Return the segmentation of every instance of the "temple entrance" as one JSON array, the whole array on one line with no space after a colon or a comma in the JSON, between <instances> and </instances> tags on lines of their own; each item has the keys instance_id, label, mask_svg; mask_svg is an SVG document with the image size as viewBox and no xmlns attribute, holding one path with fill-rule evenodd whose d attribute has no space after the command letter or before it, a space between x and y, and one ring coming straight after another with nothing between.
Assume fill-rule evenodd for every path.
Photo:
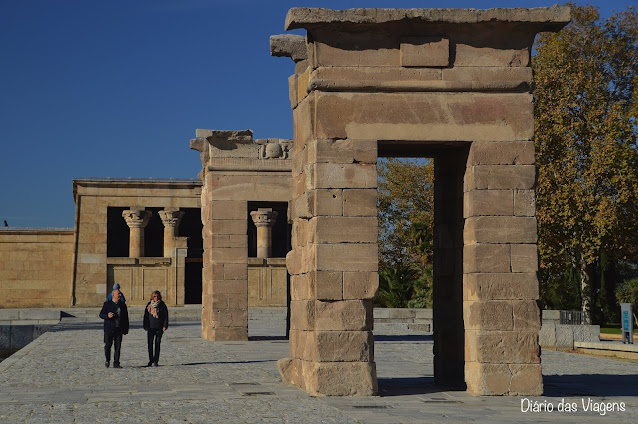
<instances>
[{"instance_id":1,"label":"temple entrance","mask_svg":"<svg viewBox=\"0 0 638 424\"><path fill-rule=\"evenodd\" d=\"M434 216L431 228L425 229L426 233L431 231L432 243L432 294L434 353L434 380L438 386L457 389L465 389L464 368L464 357L465 337L463 321L463 227L464 223L463 208L464 176L470 143L457 143L451 144L413 141L409 142L394 142L380 141L378 145L378 157L422 158L432 160L434 164L433 190L434 198L433 204Z\"/></svg>"}]
</instances>

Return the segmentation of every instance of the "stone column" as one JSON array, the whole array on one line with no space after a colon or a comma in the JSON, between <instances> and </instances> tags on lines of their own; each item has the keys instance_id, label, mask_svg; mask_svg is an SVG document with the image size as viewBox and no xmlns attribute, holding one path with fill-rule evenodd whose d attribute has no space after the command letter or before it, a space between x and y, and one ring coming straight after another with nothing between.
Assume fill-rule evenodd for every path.
<instances>
[{"instance_id":1,"label":"stone column","mask_svg":"<svg viewBox=\"0 0 638 424\"><path fill-rule=\"evenodd\" d=\"M133 258L144 257L144 230L150 219L152 213L141 208L139 209L132 209L123 211L122 215L130 229L129 244L129 257Z\"/></svg>"},{"instance_id":2,"label":"stone column","mask_svg":"<svg viewBox=\"0 0 638 424\"><path fill-rule=\"evenodd\" d=\"M257 228L257 258L268 258L272 256L272 228L274 227L278 213L270 208L258 208L258 210L250 213L254 223Z\"/></svg>"},{"instance_id":3,"label":"stone column","mask_svg":"<svg viewBox=\"0 0 638 424\"><path fill-rule=\"evenodd\" d=\"M184 214L183 211L172 209L167 209L158 212L164 226L164 257L172 257L172 251L175 247L175 238L178 237L178 230L180 222Z\"/></svg>"}]
</instances>

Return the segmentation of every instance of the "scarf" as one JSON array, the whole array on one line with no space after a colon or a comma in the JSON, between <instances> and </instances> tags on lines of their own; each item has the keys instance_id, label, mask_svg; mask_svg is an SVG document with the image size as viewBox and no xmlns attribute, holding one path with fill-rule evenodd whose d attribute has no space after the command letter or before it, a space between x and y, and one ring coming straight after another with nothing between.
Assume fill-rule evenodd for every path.
<instances>
[{"instance_id":1,"label":"scarf","mask_svg":"<svg viewBox=\"0 0 638 424\"><path fill-rule=\"evenodd\" d=\"M157 310L157 308L159 305L160 301L154 302L155 301L151 301L149 305L147 307L148 312L155 318L159 318Z\"/></svg>"}]
</instances>

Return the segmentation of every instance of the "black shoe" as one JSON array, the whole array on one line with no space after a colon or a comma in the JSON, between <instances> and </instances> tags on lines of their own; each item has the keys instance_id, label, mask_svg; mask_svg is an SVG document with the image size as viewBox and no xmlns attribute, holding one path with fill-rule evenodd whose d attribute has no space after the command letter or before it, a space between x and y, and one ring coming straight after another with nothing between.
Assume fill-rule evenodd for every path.
<instances>
[{"instance_id":1,"label":"black shoe","mask_svg":"<svg viewBox=\"0 0 638 424\"><path fill-rule=\"evenodd\" d=\"M158 367L158 362L154 362L153 365L156 367Z\"/></svg>"},{"instance_id":2,"label":"black shoe","mask_svg":"<svg viewBox=\"0 0 638 424\"><path fill-rule=\"evenodd\" d=\"M150 360L147 365L147 367L151 367L153 364L152 360L151 362Z\"/></svg>"},{"instance_id":3,"label":"black shoe","mask_svg":"<svg viewBox=\"0 0 638 424\"><path fill-rule=\"evenodd\" d=\"M108 361L105 362L105 367L108 368L109 368L110 364L110 362Z\"/></svg>"},{"instance_id":4,"label":"black shoe","mask_svg":"<svg viewBox=\"0 0 638 424\"><path fill-rule=\"evenodd\" d=\"M119 363L114 363L113 369L114 368L122 368Z\"/></svg>"}]
</instances>

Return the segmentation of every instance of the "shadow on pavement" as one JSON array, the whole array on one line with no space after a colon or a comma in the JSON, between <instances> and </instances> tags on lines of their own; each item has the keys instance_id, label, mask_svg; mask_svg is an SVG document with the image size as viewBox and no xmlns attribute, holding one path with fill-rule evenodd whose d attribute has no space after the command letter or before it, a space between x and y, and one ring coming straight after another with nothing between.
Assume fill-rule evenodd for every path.
<instances>
[{"instance_id":1,"label":"shadow on pavement","mask_svg":"<svg viewBox=\"0 0 638 424\"><path fill-rule=\"evenodd\" d=\"M379 391L379 395L383 397L394 396L417 395L427 394L457 390L466 390L459 388L453 388L436 385L434 382L434 377L426 376L428 377L412 377L390 378L378 378Z\"/></svg>"},{"instance_id":2,"label":"shadow on pavement","mask_svg":"<svg viewBox=\"0 0 638 424\"><path fill-rule=\"evenodd\" d=\"M624 396L638 396L638 375L588 374L578 374L574 375L547 375L543 376L544 388L544 396L550 397L591 396L601 397Z\"/></svg>"}]
</instances>

